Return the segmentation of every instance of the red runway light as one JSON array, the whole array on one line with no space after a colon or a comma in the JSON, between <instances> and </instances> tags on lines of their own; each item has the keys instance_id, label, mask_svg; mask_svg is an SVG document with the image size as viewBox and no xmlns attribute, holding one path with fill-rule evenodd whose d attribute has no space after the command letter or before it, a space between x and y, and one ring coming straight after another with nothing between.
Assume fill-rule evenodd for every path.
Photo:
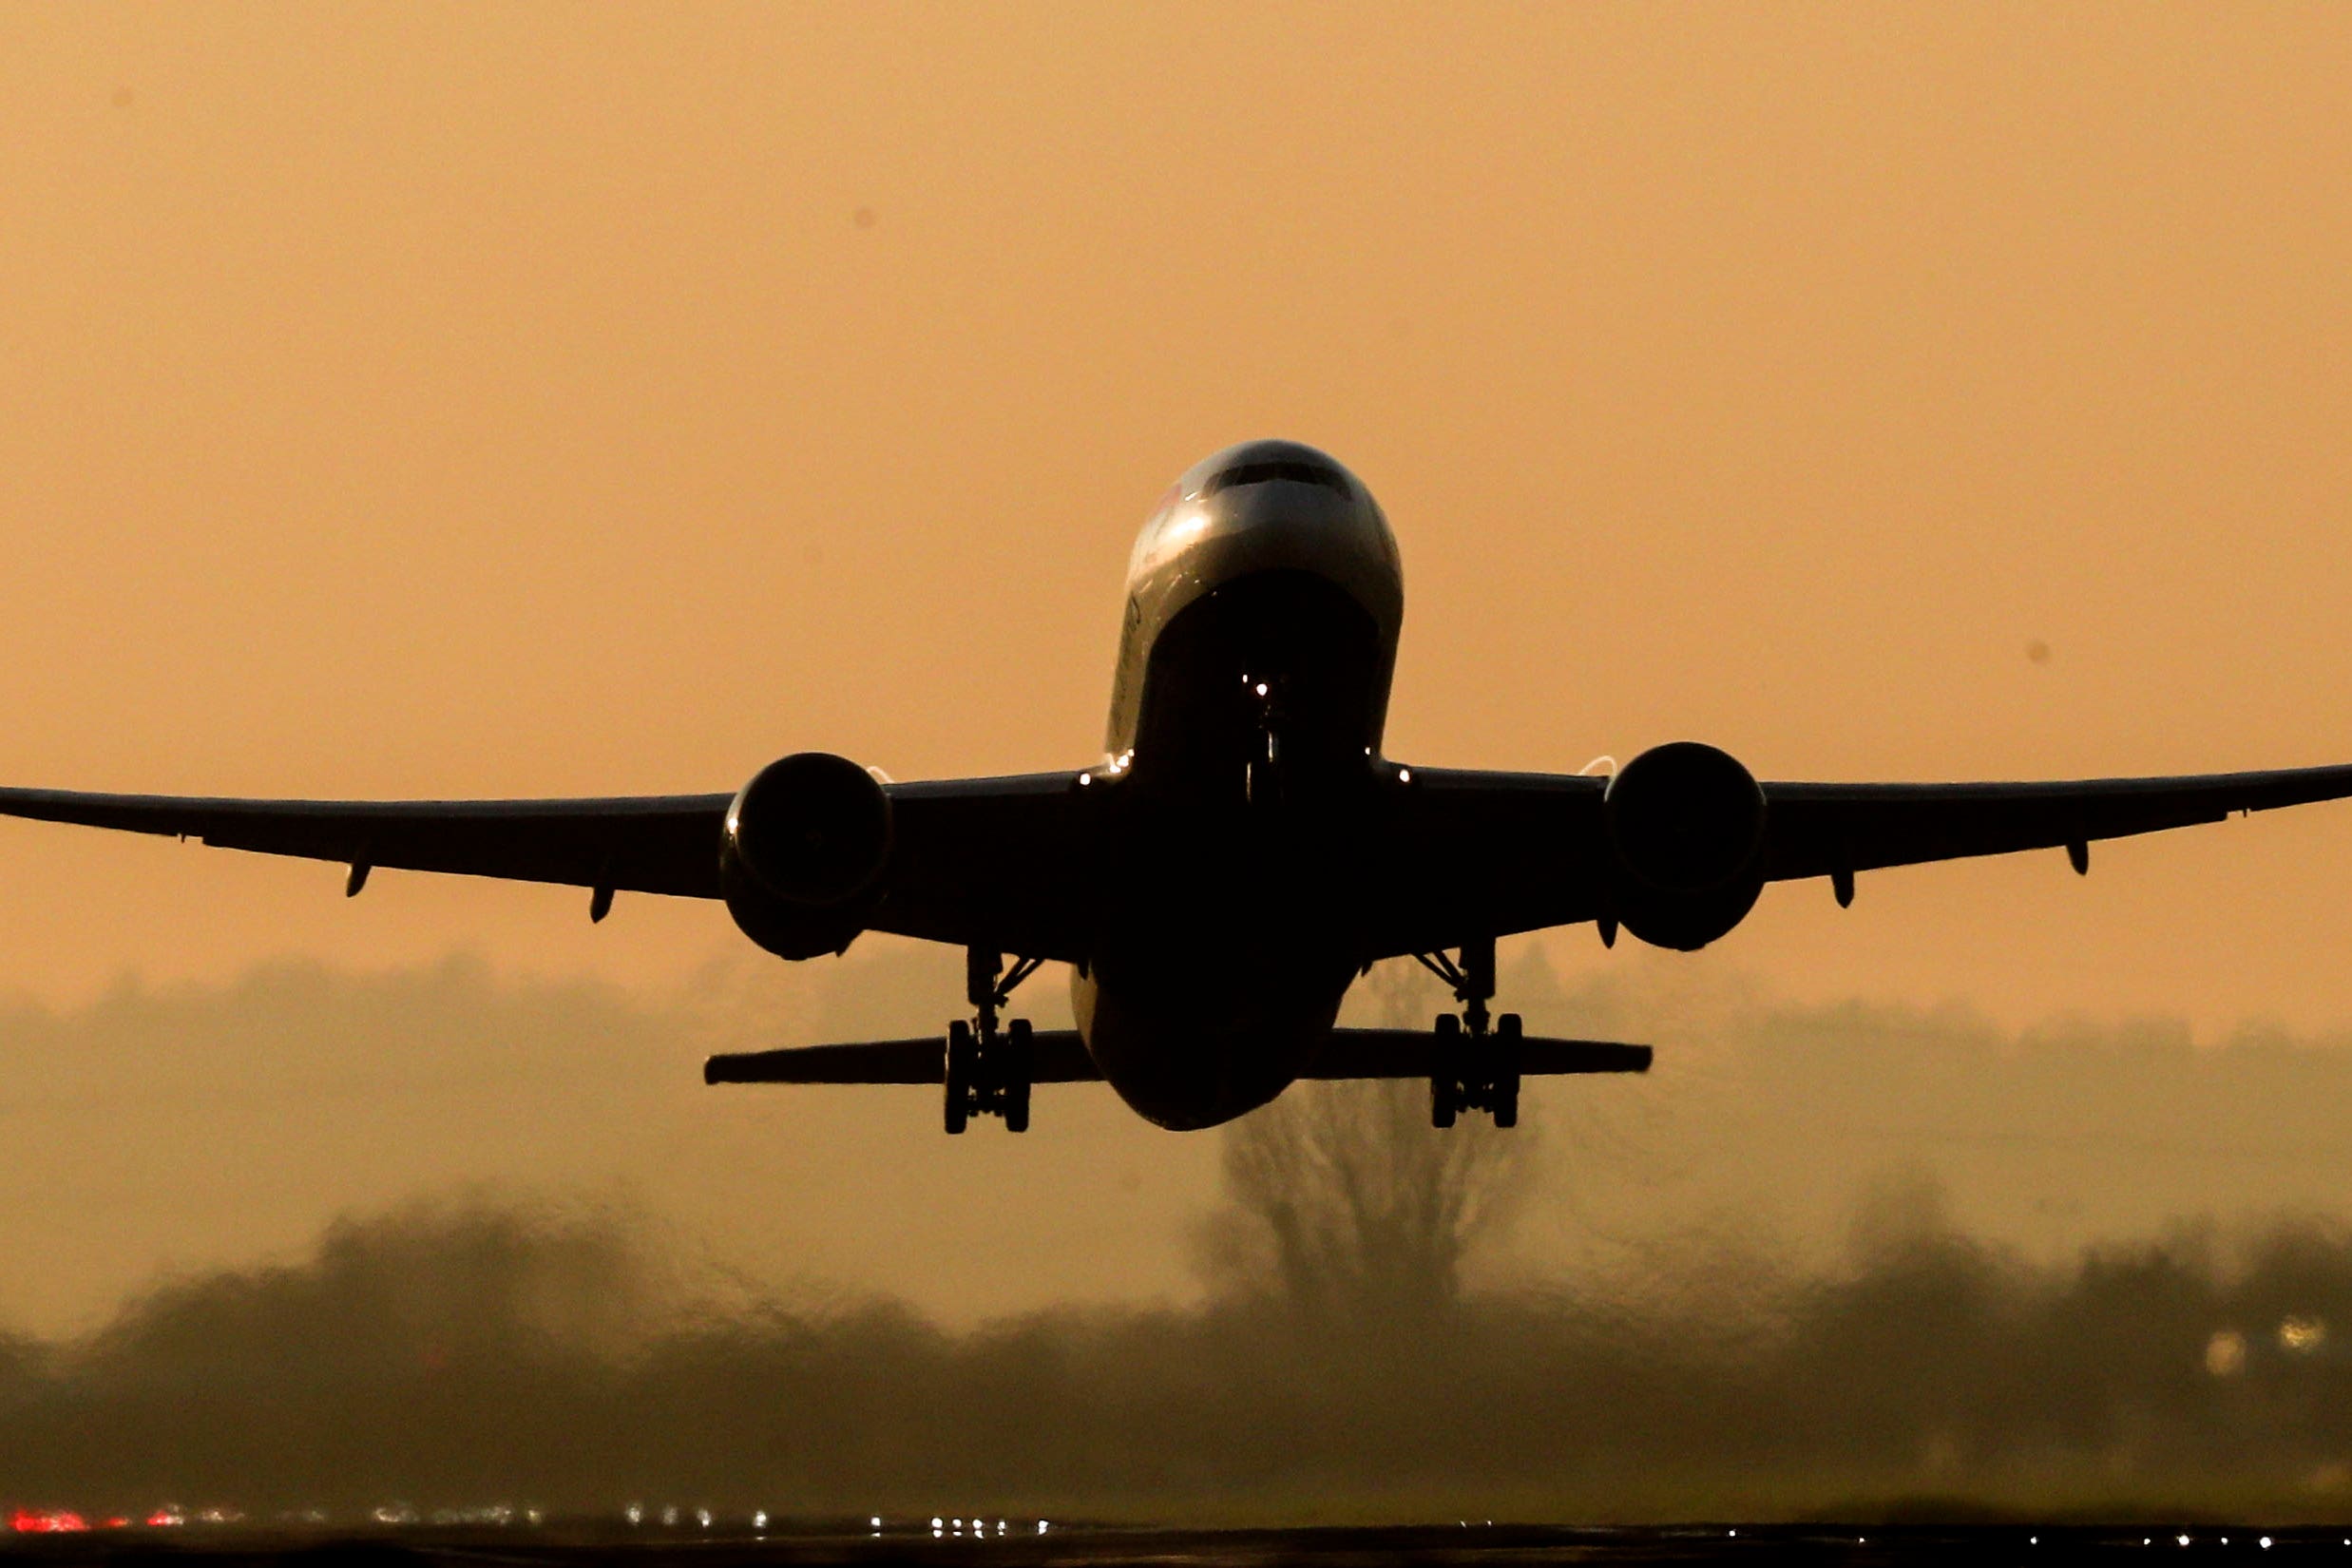
<instances>
[{"instance_id":1,"label":"red runway light","mask_svg":"<svg viewBox=\"0 0 2352 1568\"><path fill-rule=\"evenodd\" d=\"M84 1518L69 1510L39 1510L19 1508L10 1515L10 1522L13 1529L19 1534L54 1534L86 1532L89 1527Z\"/></svg>"}]
</instances>

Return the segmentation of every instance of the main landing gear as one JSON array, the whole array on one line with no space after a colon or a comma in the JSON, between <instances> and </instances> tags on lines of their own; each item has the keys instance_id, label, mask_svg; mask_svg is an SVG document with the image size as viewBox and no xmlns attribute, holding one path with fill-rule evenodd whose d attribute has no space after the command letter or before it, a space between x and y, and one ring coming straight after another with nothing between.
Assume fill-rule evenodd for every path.
<instances>
[{"instance_id":1,"label":"main landing gear","mask_svg":"<svg viewBox=\"0 0 2352 1568\"><path fill-rule=\"evenodd\" d=\"M1490 1114L1497 1128L1516 1126L1520 1093L1519 1044L1522 1032L1520 1016L1509 1012L1491 1019L1487 1004L1495 993L1495 942L1491 936L1463 943L1458 963L1442 952L1414 955L1417 961L1449 985L1463 1009L1460 1015L1444 1014L1435 1019L1436 1066L1430 1080L1432 1125L1450 1128L1462 1111L1482 1110Z\"/></svg>"},{"instance_id":2,"label":"main landing gear","mask_svg":"<svg viewBox=\"0 0 2352 1568\"><path fill-rule=\"evenodd\" d=\"M962 1134L972 1116L1001 1116L1010 1133L1026 1132L1029 1122L1033 1048L1030 1022L1017 1018L999 1027L998 1011L1013 990L1042 966L1042 959L1018 959L1009 972L1004 970L1002 953L974 947L966 953L966 990L976 1017L951 1023L947 1030L945 1063L945 1130L949 1134Z\"/></svg>"}]
</instances>

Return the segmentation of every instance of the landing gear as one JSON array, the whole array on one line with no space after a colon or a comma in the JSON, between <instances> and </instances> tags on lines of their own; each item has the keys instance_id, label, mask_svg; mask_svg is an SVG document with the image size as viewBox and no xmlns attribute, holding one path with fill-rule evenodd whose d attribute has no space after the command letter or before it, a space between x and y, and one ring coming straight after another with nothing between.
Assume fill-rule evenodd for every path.
<instances>
[{"instance_id":1,"label":"landing gear","mask_svg":"<svg viewBox=\"0 0 2352 1568\"><path fill-rule=\"evenodd\" d=\"M1494 939L1487 937L1463 944L1459 964L1443 954L1415 954L1418 961L1450 985L1463 1006L1462 1015L1443 1014L1435 1022L1437 1066L1430 1080L1432 1126L1448 1129L1463 1110L1482 1110L1490 1114L1497 1128L1511 1128L1517 1123L1520 1077L1519 1069L1521 1019L1515 1013L1491 1017L1487 1005L1495 991Z\"/></svg>"},{"instance_id":2,"label":"landing gear","mask_svg":"<svg viewBox=\"0 0 2352 1568\"><path fill-rule=\"evenodd\" d=\"M947 1031L944 1069L945 1100L944 1128L950 1135L963 1133L972 1116L999 1115L1010 1132L1021 1133L1028 1129L1034 1056L1033 1032L1028 1020L1015 1019L999 1027L997 1013L1014 989L1041 966L1042 960L1019 960L1007 974L1000 953L977 947L967 950L967 999L975 1008L975 1019L951 1022Z\"/></svg>"}]
</instances>

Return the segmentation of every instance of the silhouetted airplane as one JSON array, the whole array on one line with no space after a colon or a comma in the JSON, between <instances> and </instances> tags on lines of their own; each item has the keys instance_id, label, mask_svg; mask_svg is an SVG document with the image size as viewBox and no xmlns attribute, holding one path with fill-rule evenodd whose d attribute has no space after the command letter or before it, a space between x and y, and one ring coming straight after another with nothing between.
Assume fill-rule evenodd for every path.
<instances>
[{"instance_id":1,"label":"silhouetted airplane","mask_svg":"<svg viewBox=\"0 0 2352 1568\"><path fill-rule=\"evenodd\" d=\"M941 1083L947 1132L985 1113L1024 1130L1033 1082L1105 1080L1142 1116L1170 1129L1214 1126L1269 1101L1297 1078L1427 1078L1438 1126L1471 1109L1513 1125L1521 1075L1646 1070L1648 1047L1523 1037L1517 1015L1491 1016L1497 937L1585 921L1670 948L1696 950L1737 926L1769 881L1827 876L1843 907L1864 870L2060 846L2082 873L2090 842L2352 794L2352 767L2052 783L1761 784L1726 752L1687 740L1651 749L1607 777L1407 768L1380 750L1404 602L1398 547L1364 484L1325 454L1298 444L1257 441L1207 458L1168 491L1132 552L1105 757L1082 771L901 784L829 753L796 753L765 767L736 794L533 801L352 803L0 791L0 813L185 837L219 846L347 863L352 895L378 866L583 886L600 921L619 889L722 900L744 934L787 960L840 952L868 928L963 947L972 1017L929 1039L817 1046L711 1058L708 1082ZM1426 1031L1334 1028L1344 991L1375 961L1408 954L1440 974L1463 1007ZM1074 1033L998 1019L1012 990L1049 959L1073 966Z\"/></svg>"}]
</instances>

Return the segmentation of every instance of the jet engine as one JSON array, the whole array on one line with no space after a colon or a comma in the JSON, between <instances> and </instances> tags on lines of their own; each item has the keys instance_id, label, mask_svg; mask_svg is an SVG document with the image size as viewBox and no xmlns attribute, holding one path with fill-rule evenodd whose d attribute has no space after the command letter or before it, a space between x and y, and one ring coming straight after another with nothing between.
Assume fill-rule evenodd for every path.
<instances>
[{"instance_id":1,"label":"jet engine","mask_svg":"<svg viewBox=\"0 0 2352 1568\"><path fill-rule=\"evenodd\" d=\"M1726 935L1748 914L1761 893L1767 802L1750 772L1729 754L1699 742L1680 741L1657 746L1634 758L1614 775L1604 795L1604 813L1614 864L1615 916L1632 934L1654 946L1689 952Z\"/></svg>"},{"instance_id":2,"label":"jet engine","mask_svg":"<svg viewBox=\"0 0 2352 1568\"><path fill-rule=\"evenodd\" d=\"M889 794L869 771L844 757L821 752L791 755L766 766L737 794L727 813L721 851L722 889L730 913L746 935L771 952L794 961L844 950L861 930L879 899L892 842L891 808Z\"/></svg>"}]
</instances>

